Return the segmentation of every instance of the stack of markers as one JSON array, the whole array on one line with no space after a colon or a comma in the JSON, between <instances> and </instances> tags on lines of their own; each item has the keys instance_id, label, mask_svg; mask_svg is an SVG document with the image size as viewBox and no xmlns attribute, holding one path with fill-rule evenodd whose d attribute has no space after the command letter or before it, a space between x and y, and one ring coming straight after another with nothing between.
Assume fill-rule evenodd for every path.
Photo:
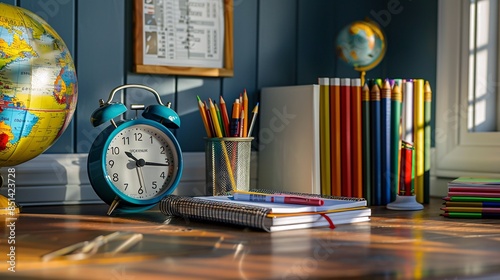
<instances>
[{"instance_id":1,"label":"stack of markers","mask_svg":"<svg viewBox=\"0 0 500 280\"><path fill-rule=\"evenodd\" d=\"M253 116L249 126L248 115L248 98L246 90L233 102L230 119L225 101L221 95L219 98L219 105L211 99L207 101L202 101L199 96L197 96L199 109L208 138L219 137L250 137L254 127L259 104L257 103L252 112Z\"/></svg>"}]
</instances>

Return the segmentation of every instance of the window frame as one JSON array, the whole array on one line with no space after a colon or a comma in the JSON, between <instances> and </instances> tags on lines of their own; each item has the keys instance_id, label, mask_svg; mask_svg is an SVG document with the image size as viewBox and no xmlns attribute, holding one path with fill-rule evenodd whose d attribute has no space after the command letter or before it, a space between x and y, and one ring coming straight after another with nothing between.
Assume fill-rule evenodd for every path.
<instances>
[{"instance_id":1,"label":"window frame","mask_svg":"<svg viewBox=\"0 0 500 280\"><path fill-rule=\"evenodd\" d=\"M435 149L435 163L434 170L436 176L441 177L479 176L486 177L500 177L500 132L490 132L472 133L467 131L467 120L468 58L468 13L466 9L469 4L469 0L461 0L457 6L457 0L439 0L438 5L438 36L437 63L436 108Z\"/></svg>"}]
</instances>

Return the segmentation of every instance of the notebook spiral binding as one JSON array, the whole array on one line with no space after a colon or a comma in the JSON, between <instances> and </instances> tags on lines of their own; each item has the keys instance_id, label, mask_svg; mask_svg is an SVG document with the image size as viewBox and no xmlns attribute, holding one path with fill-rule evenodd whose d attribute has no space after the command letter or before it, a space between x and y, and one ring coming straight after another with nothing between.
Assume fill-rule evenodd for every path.
<instances>
[{"instance_id":1,"label":"notebook spiral binding","mask_svg":"<svg viewBox=\"0 0 500 280\"><path fill-rule=\"evenodd\" d=\"M208 201L201 199L190 197L185 197L173 195L169 195L160 201L159 208L162 213L168 216L175 216L189 219L193 219L216 222L234 224L259 228L270 231L264 223L266 216L270 211L269 209L261 207L242 205L224 202Z\"/></svg>"}]
</instances>

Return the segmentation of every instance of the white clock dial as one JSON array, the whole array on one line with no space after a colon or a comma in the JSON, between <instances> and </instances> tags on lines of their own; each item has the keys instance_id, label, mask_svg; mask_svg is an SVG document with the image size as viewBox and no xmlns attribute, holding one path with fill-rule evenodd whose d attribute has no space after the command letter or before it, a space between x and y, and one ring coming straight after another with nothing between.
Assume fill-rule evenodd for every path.
<instances>
[{"instance_id":1,"label":"white clock dial","mask_svg":"<svg viewBox=\"0 0 500 280\"><path fill-rule=\"evenodd\" d=\"M160 130L154 127L143 124L138 124L126 128L121 131L111 140L106 152L105 157L106 172L109 180L120 192L132 198L140 200L147 200L158 196L168 189L175 180L175 176L179 163L177 162L178 156L174 145L168 136Z\"/></svg>"}]
</instances>

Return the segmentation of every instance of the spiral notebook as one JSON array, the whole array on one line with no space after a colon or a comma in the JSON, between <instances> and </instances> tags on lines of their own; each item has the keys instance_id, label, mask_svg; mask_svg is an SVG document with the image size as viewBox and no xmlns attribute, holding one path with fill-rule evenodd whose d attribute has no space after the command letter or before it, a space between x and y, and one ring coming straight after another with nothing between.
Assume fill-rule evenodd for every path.
<instances>
[{"instance_id":1,"label":"spiral notebook","mask_svg":"<svg viewBox=\"0 0 500 280\"><path fill-rule=\"evenodd\" d=\"M212 197L187 197L171 195L164 198L159 205L160 211L168 216L176 216L185 218L250 227L270 232L318 227L331 227L336 225L369 221L371 214L371 209L367 207L366 200L362 198L355 198L335 196L323 196L288 192L287 194L315 197L321 197L325 200L325 204L322 208L300 205L261 202L235 201L226 196ZM252 192L271 193L276 193L276 191L258 189Z\"/></svg>"}]
</instances>

